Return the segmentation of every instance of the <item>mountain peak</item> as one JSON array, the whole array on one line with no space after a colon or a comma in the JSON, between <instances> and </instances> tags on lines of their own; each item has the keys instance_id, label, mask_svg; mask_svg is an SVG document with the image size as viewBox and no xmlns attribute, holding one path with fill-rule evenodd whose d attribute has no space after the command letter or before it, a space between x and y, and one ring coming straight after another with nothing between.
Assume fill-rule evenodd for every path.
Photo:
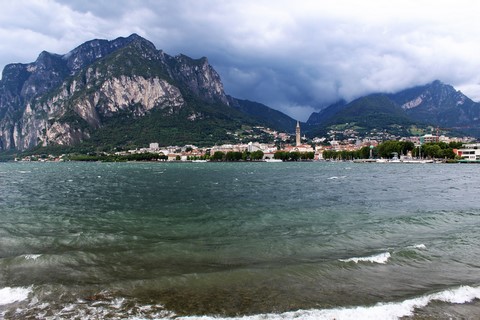
<instances>
[{"instance_id":1,"label":"mountain peak","mask_svg":"<svg viewBox=\"0 0 480 320\"><path fill-rule=\"evenodd\" d=\"M132 43L137 45L144 46L148 47L148 48L153 50L157 50L154 44L148 40L142 37L135 33L132 34L126 38L118 38L115 40L113 40L113 42L117 41L119 39L125 39L128 45L132 44Z\"/></svg>"},{"instance_id":2,"label":"mountain peak","mask_svg":"<svg viewBox=\"0 0 480 320\"><path fill-rule=\"evenodd\" d=\"M24 150L35 146L52 144L69 145L83 141L107 127L113 130L120 118L135 127L137 120L157 126L158 121L168 125L173 118L186 127L197 126L199 130L204 125L200 120L215 122L215 118L226 126L220 131L233 128L246 119L244 113L230 107L220 77L205 57L193 59L184 55L173 57L155 48L153 43L134 33L127 37L121 37L111 40L94 39L78 46L63 56L43 51L36 61L28 64L9 65L4 70L4 76L0 82L0 151L8 149ZM139 142L138 130L134 130L133 139ZM157 138L160 131L151 129L152 134ZM222 132L223 138L229 136Z\"/></svg>"},{"instance_id":3,"label":"mountain peak","mask_svg":"<svg viewBox=\"0 0 480 320\"><path fill-rule=\"evenodd\" d=\"M388 96L395 102L406 112L408 116L417 121L425 123L430 123L444 127L468 127L477 122L480 111L479 105L457 90L451 85L443 83L439 80L435 80L429 84L404 90Z\"/></svg>"},{"instance_id":4,"label":"mountain peak","mask_svg":"<svg viewBox=\"0 0 480 320\"><path fill-rule=\"evenodd\" d=\"M141 39L146 40L146 39L140 36L136 33L133 33L126 38L128 39L133 39L131 40Z\"/></svg>"}]
</instances>

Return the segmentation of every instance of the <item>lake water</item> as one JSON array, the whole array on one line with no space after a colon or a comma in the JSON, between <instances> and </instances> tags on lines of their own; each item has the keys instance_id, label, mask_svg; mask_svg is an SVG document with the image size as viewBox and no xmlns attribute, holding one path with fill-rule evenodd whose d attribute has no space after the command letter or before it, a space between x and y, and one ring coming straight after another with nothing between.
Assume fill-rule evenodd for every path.
<instances>
[{"instance_id":1,"label":"lake water","mask_svg":"<svg viewBox=\"0 0 480 320\"><path fill-rule=\"evenodd\" d=\"M0 163L0 319L206 319L217 318L276 319L480 319L480 166L460 164L422 164L284 163Z\"/></svg>"}]
</instances>

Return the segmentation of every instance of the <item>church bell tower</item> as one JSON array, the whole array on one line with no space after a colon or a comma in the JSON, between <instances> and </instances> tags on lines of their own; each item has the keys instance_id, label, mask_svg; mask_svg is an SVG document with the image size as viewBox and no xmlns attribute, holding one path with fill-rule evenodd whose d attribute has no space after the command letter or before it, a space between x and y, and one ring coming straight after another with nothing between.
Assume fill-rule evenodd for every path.
<instances>
[{"instance_id":1,"label":"church bell tower","mask_svg":"<svg viewBox=\"0 0 480 320\"><path fill-rule=\"evenodd\" d=\"M301 137L300 126L299 121L297 121L296 130L296 146L300 146L301 144Z\"/></svg>"}]
</instances>

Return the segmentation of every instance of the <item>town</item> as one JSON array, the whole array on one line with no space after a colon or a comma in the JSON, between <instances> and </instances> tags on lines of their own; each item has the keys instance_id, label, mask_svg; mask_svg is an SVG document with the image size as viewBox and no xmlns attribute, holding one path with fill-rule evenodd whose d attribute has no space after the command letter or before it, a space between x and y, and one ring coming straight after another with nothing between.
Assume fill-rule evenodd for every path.
<instances>
[{"instance_id":1,"label":"town","mask_svg":"<svg viewBox=\"0 0 480 320\"><path fill-rule=\"evenodd\" d=\"M425 134L420 136L400 137L392 135L385 131L374 131L368 136L361 137L356 131L350 129L342 130L330 130L327 136L309 139L301 135L300 123L297 122L295 135L283 132L279 132L259 126L251 129L241 140L250 139L254 141L217 145L206 147L198 147L194 145L174 146L161 146L155 142L150 143L148 147L138 148L110 153L79 155L31 155L14 159L18 161L63 161L67 160L86 161L104 160L111 161L144 161L148 160L165 161L192 161L196 162L217 161L264 161L271 162L308 160L309 161L358 160L362 162L409 161L419 159L426 159L442 161L448 158L454 158L460 162L480 162L480 146L473 137L450 137L441 135L432 128L432 133ZM372 152L383 143L388 141L396 141L400 143L407 143L415 147L410 150L406 150L381 154ZM447 156L441 153L427 152L427 145L438 144L452 147L453 156ZM237 137L237 133L229 133ZM336 137L343 137L337 141ZM421 152L424 145L425 152Z\"/></svg>"}]
</instances>

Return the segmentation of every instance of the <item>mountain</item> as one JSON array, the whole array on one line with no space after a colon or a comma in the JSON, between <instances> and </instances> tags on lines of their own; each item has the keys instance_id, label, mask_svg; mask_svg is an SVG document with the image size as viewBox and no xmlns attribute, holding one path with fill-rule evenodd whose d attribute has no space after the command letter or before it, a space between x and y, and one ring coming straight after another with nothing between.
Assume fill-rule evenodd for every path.
<instances>
[{"instance_id":1,"label":"mountain","mask_svg":"<svg viewBox=\"0 0 480 320\"><path fill-rule=\"evenodd\" d=\"M326 120L330 119L333 116L344 109L348 102L342 99L320 111L321 112L314 112L312 113L306 123L313 126L318 125L325 124Z\"/></svg>"},{"instance_id":2,"label":"mountain","mask_svg":"<svg viewBox=\"0 0 480 320\"><path fill-rule=\"evenodd\" d=\"M453 87L437 80L429 84L408 89L389 96L396 104L400 106L411 119L426 123L430 123L442 127L462 129L474 129L480 125L480 104L475 102Z\"/></svg>"},{"instance_id":3,"label":"mountain","mask_svg":"<svg viewBox=\"0 0 480 320\"><path fill-rule=\"evenodd\" d=\"M254 117L265 124L267 126L271 128L275 128L280 131L287 132L292 132L296 125L296 120L290 117L279 111L257 102L246 100L237 99L230 96L228 96L229 101L231 106L235 108L244 113Z\"/></svg>"},{"instance_id":4,"label":"mountain","mask_svg":"<svg viewBox=\"0 0 480 320\"><path fill-rule=\"evenodd\" d=\"M208 62L207 58L193 59L184 55L171 56L156 48L151 42L134 34L126 38L121 37L111 41L103 40L93 40L83 44L64 55L42 52L35 62L27 64L10 64L5 67L0 82L0 150L25 150L40 146L60 145L65 146L82 144L94 147L109 148L144 145L154 141L163 144L195 143L202 144L214 144L232 140L231 133L245 125L261 125L272 124L273 129L292 127L290 131L294 130L294 120L263 105L258 105L259 111L245 102L226 95L219 75ZM277 128L268 113L279 119Z\"/></svg>"},{"instance_id":5,"label":"mountain","mask_svg":"<svg viewBox=\"0 0 480 320\"><path fill-rule=\"evenodd\" d=\"M309 133L318 135L323 134L330 129L341 127L345 129L352 129L364 133L374 129L382 131L386 130L393 133L398 134L404 133L404 129L415 123L404 112L403 110L384 94L373 94L359 98L347 104L337 103L327 108L322 112L315 116L310 116L309 123L313 125L312 121L317 121L318 125Z\"/></svg>"},{"instance_id":6,"label":"mountain","mask_svg":"<svg viewBox=\"0 0 480 320\"><path fill-rule=\"evenodd\" d=\"M474 136L480 137L480 104L473 101L462 93L451 86L437 80L429 84L406 89L393 94L373 94L356 99L348 103L341 101L311 115L307 123L314 128L310 131L310 135L322 134L336 126L348 124L349 128L354 128L358 131L385 130L397 134L408 134L408 128L412 126L434 126L450 131L460 132Z\"/></svg>"}]
</instances>

